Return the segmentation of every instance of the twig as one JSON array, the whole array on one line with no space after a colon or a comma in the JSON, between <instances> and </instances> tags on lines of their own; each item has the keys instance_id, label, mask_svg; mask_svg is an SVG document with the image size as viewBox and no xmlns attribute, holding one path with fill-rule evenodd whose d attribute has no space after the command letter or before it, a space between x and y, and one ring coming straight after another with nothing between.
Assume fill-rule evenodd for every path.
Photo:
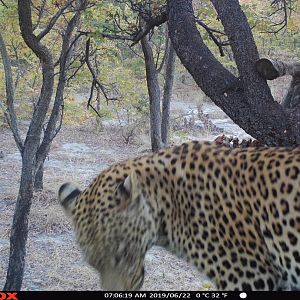
<instances>
[{"instance_id":1,"label":"twig","mask_svg":"<svg viewBox=\"0 0 300 300\"><path fill-rule=\"evenodd\" d=\"M0 0L0 2L4 7L8 9L8 7L3 0Z\"/></svg>"},{"instance_id":2,"label":"twig","mask_svg":"<svg viewBox=\"0 0 300 300\"><path fill-rule=\"evenodd\" d=\"M114 40L127 40L132 41L135 39L131 36L128 35L111 34L106 33L102 32L103 33L96 33L98 34L102 37ZM84 35L87 36L95 33L91 31L78 31L80 35Z\"/></svg>"},{"instance_id":3,"label":"twig","mask_svg":"<svg viewBox=\"0 0 300 300\"><path fill-rule=\"evenodd\" d=\"M139 32L135 34L134 38L134 42L131 45L132 48L135 45L144 37L155 27L159 26L164 23L168 20L168 14L167 9L165 6L162 10L161 14L157 15L156 17L152 18L149 20L143 20L147 23L146 24Z\"/></svg>"},{"instance_id":4,"label":"twig","mask_svg":"<svg viewBox=\"0 0 300 300\"><path fill-rule=\"evenodd\" d=\"M265 32L267 33L271 33L276 34L287 27L288 23L288 19L289 15L290 17L293 10L294 12L292 5L293 0L273 0L270 6L277 7L269 16L270 17L275 15L281 12L283 12L283 17L281 21L277 22L273 22L272 27L276 27L278 26L280 27L276 30L274 31L270 30ZM288 10L290 12L288 17Z\"/></svg>"},{"instance_id":5,"label":"twig","mask_svg":"<svg viewBox=\"0 0 300 300\"><path fill-rule=\"evenodd\" d=\"M223 47L229 45L229 42L222 42L213 34L216 33L221 35L225 35L224 33L215 29L211 28L204 23L204 22L197 18L195 18L196 23L197 23L202 27L205 29L209 36L212 40L217 46L219 48L220 56L223 57L225 56L223 49Z\"/></svg>"},{"instance_id":6,"label":"twig","mask_svg":"<svg viewBox=\"0 0 300 300\"><path fill-rule=\"evenodd\" d=\"M17 61L17 73L14 85L14 86L15 91L17 87L21 76L21 72L20 61L18 54L18 47L16 44L15 46L12 40L11 45L11 46L14 52L16 63Z\"/></svg>"},{"instance_id":7,"label":"twig","mask_svg":"<svg viewBox=\"0 0 300 300\"><path fill-rule=\"evenodd\" d=\"M56 22L63 13L75 0L68 0L65 5L61 7L58 11L51 19L49 23L45 29L37 36L37 39L40 40L52 29Z\"/></svg>"},{"instance_id":8,"label":"twig","mask_svg":"<svg viewBox=\"0 0 300 300\"><path fill-rule=\"evenodd\" d=\"M107 94L105 90L105 88L102 83L98 80L94 70L91 64L89 59L90 53L90 38L89 38L86 43L85 57L85 61L88 68L91 74L93 79L92 86L91 88L93 89L98 86L99 87L107 102L109 101L116 100L121 100L118 98L110 98ZM92 94L92 90L90 96L91 99ZM92 100L90 99L89 99L90 101Z\"/></svg>"},{"instance_id":9,"label":"twig","mask_svg":"<svg viewBox=\"0 0 300 300\"><path fill-rule=\"evenodd\" d=\"M101 118L104 116L101 116L101 115L94 107L90 102L89 107L91 107L94 112Z\"/></svg>"},{"instance_id":10,"label":"twig","mask_svg":"<svg viewBox=\"0 0 300 300\"><path fill-rule=\"evenodd\" d=\"M36 23L34 27L33 26L33 31L36 30L40 23L43 16L45 10L46 0L42 0L41 6L38 10L38 18Z\"/></svg>"}]
</instances>

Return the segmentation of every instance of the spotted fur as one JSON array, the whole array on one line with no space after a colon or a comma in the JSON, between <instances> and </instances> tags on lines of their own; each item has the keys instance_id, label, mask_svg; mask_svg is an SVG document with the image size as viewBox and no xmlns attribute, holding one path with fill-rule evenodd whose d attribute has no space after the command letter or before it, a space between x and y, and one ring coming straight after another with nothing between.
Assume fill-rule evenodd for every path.
<instances>
[{"instance_id":1,"label":"spotted fur","mask_svg":"<svg viewBox=\"0 0 300 300\"><path fill-rule=\"evenodd\" d=\"M154 245L160 245L184 258L208 276L220 290L261 290L300 289L300 149L272 148L230 149L206 143L193 142L164 149L157 153L116 164L104 171L81 193L75 192L63 206L72 219L78 242L89 264L99 271L104 289L131 290L139 289L142 285L144 276L144 260L146 252ZM68 183L60 189L60 202L64 202L74 189Z\"/></svg>"}]
</instances>

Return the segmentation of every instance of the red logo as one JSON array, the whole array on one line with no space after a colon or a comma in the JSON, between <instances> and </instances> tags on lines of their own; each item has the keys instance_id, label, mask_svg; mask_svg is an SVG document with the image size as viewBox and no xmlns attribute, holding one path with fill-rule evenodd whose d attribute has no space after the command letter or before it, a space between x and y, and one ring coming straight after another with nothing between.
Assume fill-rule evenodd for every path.
<instances>
[{"instance_id":1,"label":"red logo","mask_svg":"<svg viewBox=\"0 0 300 300\"><path fill-rule=\"evenodd\" d=\"M0 300L18 300L17 293L13 293L7 292L8 293L2 292L0 292Z\"/></svg>"}]
</instances>

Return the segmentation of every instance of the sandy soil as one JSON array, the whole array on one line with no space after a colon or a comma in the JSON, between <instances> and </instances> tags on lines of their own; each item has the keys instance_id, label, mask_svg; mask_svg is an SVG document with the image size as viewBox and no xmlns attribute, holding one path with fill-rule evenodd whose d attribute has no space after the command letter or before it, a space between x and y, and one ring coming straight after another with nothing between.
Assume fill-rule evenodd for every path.
<instances>
[{"instance_id":1,"label":"sandy soil","mask_svg":"<svg viewBox=\"0 0 300 300\"><path fill-rule=\"evenodd\" d=\"M129 145L124 144L119 132L113 128L107 128L100 135L94 132L90 123L83 126L64 126L52 145L51 152L45 164L44 192L35 194L30 215L29 234L27 249L26 266L22 290L101 290L98 275L84 262L79 249L75 243L71 226L58 204L57 191L60 185L66 181L73 181L83 188L104 168L114 162L139 155L145 145L135 142ZM15 202L19 185L21 161L9 129L3 128L0 131L0 148L4 157L0 159L0 214L0 287L4 285L9 253L9 237ZM146 256L146 274L143 290L200 290L209 289L213 286L207 279L191 266L158 247L153 247Z\"/></svg>"}]
</instances>

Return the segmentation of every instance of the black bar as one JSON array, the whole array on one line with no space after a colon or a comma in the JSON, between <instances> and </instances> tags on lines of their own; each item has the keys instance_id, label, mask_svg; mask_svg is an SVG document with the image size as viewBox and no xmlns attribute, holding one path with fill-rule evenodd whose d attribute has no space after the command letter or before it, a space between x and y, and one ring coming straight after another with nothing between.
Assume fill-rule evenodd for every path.
<instances>
[{"instance_id":1,"label":"black bar","mask_svg":"<svg viewBox=\"0 0 300 300\"><path fill-rule=\"evenodd\" d=\"M243 299L247 300L251 299L256 300L260 297L271 297L272 300L283 299L285 298L289 300L300 299L300 292L228 292L204 291L194 292L158 291L154 292L150 291L126 292L107 292L101 291L97 292L89 291L81 291L77 292L73 291L68 292L56 291L22 291L20 292L0 292L0 300L46 300L61 297L66 300L70 299L74 299L78 297L82 297L82 299L93 299L97 300L102 299L165 299L203 299L201 300L211 299L215 300L222 299L234 300L236 299L243 300Z\"/></svg>"}]
</instances>

